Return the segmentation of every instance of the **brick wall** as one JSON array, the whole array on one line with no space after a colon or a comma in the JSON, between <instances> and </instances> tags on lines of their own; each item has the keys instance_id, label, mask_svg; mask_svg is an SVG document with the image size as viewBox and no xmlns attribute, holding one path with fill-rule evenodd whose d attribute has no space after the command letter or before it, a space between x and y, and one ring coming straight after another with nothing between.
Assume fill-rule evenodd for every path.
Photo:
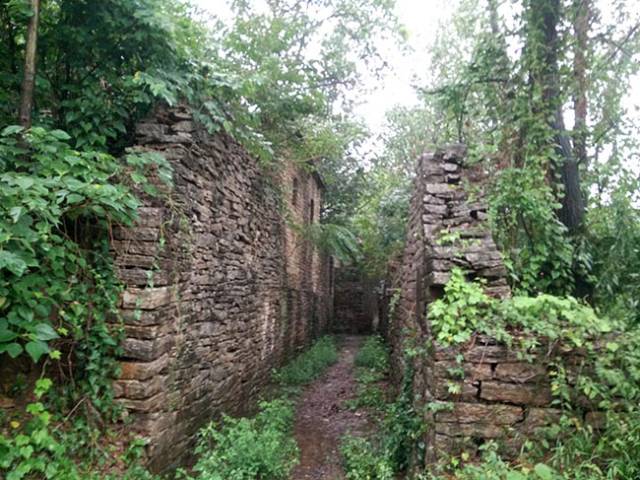
<instances>
[{"instance_id":1,"label":"brick wall","mask_svg":"<svg viewBox=\"0 0 640 480\"><path fill-rule=\"evenodd\" d=\"M290 163L280 172L267 174L248 153L226 134L210 135L195 126L187 109L159 110L153 118L137 126L137 142L140 149L162 152L174 168L174 185L168 196L146 199L135 228L115 230L114 255L119 274L127 286L121 306L127 327L121 377L115 384L117 396L133 417L133 427L150 440L148 451L151 467L158 472L182 463L188 455L198 429L222 412L236 415L252 407L276 367L326 328L331 314L330 260L292 230L284 215L293 223L317 222L322 200L322 184L316 176ZM292 198L294 177L297 191L296 203Z\"/></svg>"}]
</instances>

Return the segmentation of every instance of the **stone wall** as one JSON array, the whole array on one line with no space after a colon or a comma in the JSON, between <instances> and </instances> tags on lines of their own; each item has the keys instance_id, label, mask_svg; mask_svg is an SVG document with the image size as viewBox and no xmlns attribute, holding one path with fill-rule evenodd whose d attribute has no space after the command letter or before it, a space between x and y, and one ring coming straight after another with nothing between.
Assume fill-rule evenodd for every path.
<instances>
[{"instance_id":1,"label":"stone wall","mask_svg":"<svg viewBox=\"0 0 640 480\"><path fill-rule=\"evenodd\" d=\"M487 225L487 207L483 195L484 174L479 168L464 167L464 146L455 145L419 158L410 209L406 246L385 299L388 316L383 322L392 348L392 371L397 382L411 382L416 409L423 414L427 427L425 438L427 463L434 461L446 454L464 450L470 454L488 440L497 440L504 444L507 452L512 451L537 428L558 418L559 412L552 407L547 368L552 349L544 347L533 353L533 362L522 361L513 350L489 337L476 334L469 343L458 347L443 348L434 342L427 316L430 302L442 295L452 269L457 266L466 271L469 278L483 278L486 282L486 292L501 299L510 295L505 268ZM574 363L576 352L565 352L567 364ZM389 307L394 292L400 292L395 307Z\"/></svg>"},{"instance_id":2,"label":"stone wall","mask_svg":"<svg viewBox=\"0 0 640 480\"><path fill-rule=\"evenodd\" d=\"M332 330L337 333L366 334L377 330L378 322L378 298L376 292L376 281L364 278L357 269L349 266L343 266L336 269L335 278L334 312Z\"/></svg>"},{"instance_id":3,"label":"stone wall","mask_svg":"<svg viewBox=\"0 0 640 480\"><path fill-rule=\"evenodd\" d=\"M146 199L135 228L115 230L114 255L119 274L126 285L121 307L127 325L121 378L115 383L116 395L133 417L133 427L150 440L148 452L151 469L161 471L185 461L200 426L223 413L236 414L251 408L270 378L272 370L327 328L331 312L331 265L329 259L289 228L283 213L289 210L289 220L301 224L318 221L323 187L318 177L290 163L280 172L269 174L240 146L224 133L210 135L195 126L188 109L159 110L153 118L137 125L137 149L161 152L174 167L174 185L168 195Z\"/></svg>"}]
</instances>

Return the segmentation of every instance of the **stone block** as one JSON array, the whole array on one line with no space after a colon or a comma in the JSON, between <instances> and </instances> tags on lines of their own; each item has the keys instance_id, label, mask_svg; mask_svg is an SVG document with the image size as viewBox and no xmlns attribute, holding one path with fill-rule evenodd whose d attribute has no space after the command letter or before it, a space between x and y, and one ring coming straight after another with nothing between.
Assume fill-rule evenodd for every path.
<instances>
[{"instance_id":1,"label":"stone block","mask_svg":"<svg viewBox=\"0 0 640 480\"><path fill-rule=\"evenodd\" d=\"M501 363L496 366L494 375L496 380L518 383L533 383L542 381L547 378L547 371L545 366L539 363L519 362L510 362L508 363Z\"/></svg>"},{"instance_id":2,"label":"stone block","mask_svg":"<svg viewBox=\"0 0 640 480\"><path fill-rule=\"evenodd\" d=\"M167 354L150 362L121 362L121 371L120 380L137 380L142 381L147 380L158 374L169 365L170 358Z\"/></svg>"},{"instance_id":3,"label":"stone block","mask_svg":"<svg viewBox=\"0 0 640 480\"><path fill-rule=\"evenodd\" d=\"M165 286L163 287L136 289L128 289L123 292L122 301L122 307L126 309L130 309L153 310L170 304L176 300L175 291L175 286Z\"/></svg>"},{"instance_id":4,"label":"stone block","mask_svg":"<svg viewBox=\"0 0 640 480\"><path fill-rule=\"evenodd\" d=\"M434 363L434 373L436 377L447 379L460 379L456 374L457 371L462 370L464 379L468 381L491 380L492 378L492 369L491 365L487 363L483 364L473 363L464 363L461 365L454 361L448 360L438 361Z\"/></svg>"},{"instance_id":5,"label":"stone block","mask_svg":"<svg viewBox=\"0 0 640 480\"><path fill-rule=\"evenodd\" d=\"M481 382L480 391L480 398L484 400L530 406L545 406L550 405L552 398L549 386L545 384L515 384L493 381Z\"/></svg>"},{"instance_id":6,"label":"stone block","mask_svg":"<svg viewBox=\"0 0 640 480\"><path fill-rule=\"evenodd\" d=\"M522 408L508 405L494 405L474 403L453 403L453 411L443 411L436 414L436 422L461 423L488 423L496 425L512 425L523 420L524 416Z\"/></svg>"},{"instance_id":7,"label":"stone block","mask_svg":"<svg viewBox=\"0 0 640 480\"><path fill-rule=\"evenodd\" d=\"M514 429L506 425L497 425L489 423L452 423L436 422L435 427L436 434L445 435L449 437L469 437L485 439L497 439L506 437L512 434Z\"/></svg>"},{"instance_id":8,"label":"stone block","mask_svg":"<svg viewBox=\"0 0 640 480\"><path fill-rule=\"evenodd\" d=\"M534 433L537 429L548 426L558 422L562 413L561 410L553 408L540 408L532 407L527 409L525 419L521 427L521 429L525 434L530 435Z\"/></svg>"},{"instance_id":9,"label":"stone block","mask_svg":"<svg viewBox=\"0 0 640 480\"><path fill-rule=\"evenodd\" d=\"M479 390L479 382L448 380L450 381L438 381L433 388L433 392L437 400L449 400L470 402L477 401ZM452 386L459 392L452 391Z\"/></svg>"}]
</instances>

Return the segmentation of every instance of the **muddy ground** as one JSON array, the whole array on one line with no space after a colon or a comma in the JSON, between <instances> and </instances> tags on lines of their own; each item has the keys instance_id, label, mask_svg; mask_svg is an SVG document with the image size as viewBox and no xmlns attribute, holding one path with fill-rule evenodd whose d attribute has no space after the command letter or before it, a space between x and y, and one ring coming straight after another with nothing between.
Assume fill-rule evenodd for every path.
<instances>
[{"instance_id":1,"label":"muddy ground","mask_svg":"<svg viewBox=\"0 0 640 480\"><path fill-rule=\"evenodd\" d=\"M346 434L361 436L371 432L373 428L372 422L364 410L354 411L346 407L345 402L356 397L357 385L355 376L354 357L365 338L356 336L342 336L337 338L339 353L338 361L321 377L304 390L297 406L294 434L300 450L300 462L291 475L290 480L337 480L345 478L341 463L340 440Z\"/></svg>"}]
</instances>

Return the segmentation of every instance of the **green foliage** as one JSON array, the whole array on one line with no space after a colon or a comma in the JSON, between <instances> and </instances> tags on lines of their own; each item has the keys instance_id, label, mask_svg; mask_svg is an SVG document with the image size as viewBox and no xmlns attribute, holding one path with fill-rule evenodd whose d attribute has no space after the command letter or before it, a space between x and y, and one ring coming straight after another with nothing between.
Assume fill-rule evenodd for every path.
<instances>
[{"instance_id":1,"label":"green foliage","mask_svg":"<svg viewBox=\"0 0 640 480\"><path fill-rule=\"evenodd\" d=\"M344 459L347 480L392 480L394 477L394 471L387 458L381 456L379 450L374 447L371 442L365 439L357 437L347 437L343 439L340 449Z\"/></svg>"},{"instance_id":2,"label":"green foliage","mask_svg":"<svg viewBox=\"0 0 640 480\"><path fill-rule=\"evenodd\" d=\"M60 130L48 131L37 126L18 139L19 128L7 127L0 138L0 161L5 172L1 176L0 269L3 273L0 283L0 308L4 315L0 323L0 351L15 357L26 351L35 363L45 354L59 359L60 352L50 349L50 344L62 337L72 338L81 343L91 334L99 335L98 330L104 327L104 315L114 313L118 291L108 266L101 256L105 253L101 245L81 245L80 233L88 233L89 228L103 232L113 222L130 224L135 217L138 201L125 185L112 183L115 176L124 173L120 163L105 153L73 151L66 142L68 135ZM94 313L88 311L89 297L97 290L101 298L100 309ZM86 320L91 314L96 316L92 332L85 331ZM149 159L139 157L139 167L145 167ZM115 348L115 341L111 339L109 346ZM86 250L89 246L94 248L93 252Z\"/></svg>"},{"instance_id":3,"label":"green foliage","mask_svg":"<svg viewBox=\"0 0 640 480\"><path fill-rule=\"evenodd\" d=\"M319 377L328 367L337 361L337 352L334 339L326 335L314 343L309 349L302 353L282 368L274 372L273 376L275 381L284 386L298 386L303 385L312 381Z\"/></svg>"},{"instance_id":4,"label":"green foliage","mask_svg":"<svg viewBox=\"0 0 640 480\"><path fill-rule=\"evenodd\" d=\"M429 305L428 315L435 339L442 344L462 343L468 341L478 327L479 319L491 305L491 299L485 294L481 284L466 281L464 272L458 268L454 268L451 272L451 279L446 283L444 296Z\"/></svg>"},{"instance_id":5,"label":"green foliage","mask_svg":"<svg viewBox=\"0 0 640 480\"><path fill-rule=\"evenodd\" d=\"M629 172L617 170L623 177L619 186L611 191L609 201L596 206L589 211L587 217L588 232L587 240L593 261L592 278L594 282L594 300L596 304L601 305L603 310L612 311L621 316L628 318L631 323L638 324L640 320L640 306L638 302L640 295L640 214L638 207L638 180Z\"/></svg>"},{"instance_id":6,"label":"green foliage","mask_svg":"<svg viewBox=\"0 0 640 480\"><path fill-rule=\"evenodd\" d=\"M576 347L582 347L600 334L611 332L616 324L596 314L593 309L571 297L558 297L546 294L542 294L535 297L517 296L501 301L493 299L484 293L483 286L479 281L468 282L463 271L459 269L453 269L443 297L431 303L428 310L428 318L431 323L435 340L444 345L459 344L469 341L473 333L482 332L494 336L501 340L510 341L509 329L539 335L550 340L562 340Z\"/></svg>"},{"instance_id":7,"label":"green foliage","mask_svg":"<svg viewBox=\"0 0 640 480\"><path fill-rule=\"evenodd\" d=\"M298 449L291 433L294 416L293 402L278 399L268 402L260 402L260 412L253 418L232 418L224 415L221 425L212 423L201 430L199 443L194 452L200 457L194 467L195 477L184 477L202 480L252 480L260 478L271 479L286 479L297 462Z\"/></svg>"},{"instance_id":8,"label":"green foliage","mask_svg":"<svg viewBox=\"0 0 640 480\"><path fill-rule=\"evenodd\" d=\"M380 385L380 381L387 375L389 366L389 355L383 339L379 336L371 336L366 339L355 356L354 363L357 368L356 375L358 386L356 398L347 401L346 403L349 408L356 409L363 407L371 408L378 411L383 411L386 404L385 393Z\"/></svg>"},{"instance_id":9,"label":"green foliage","mask_svg":"<svg viewBox=\"0 0 640 480\"><path fill-rule=\"evenodd\" d=\"M305 226L302 230L303 235L310 241L327 254L334 256L341 261L348 264L359 259L361 255L358 242L352 231L345 227L337 224L325 223L314 223Z\"/></svg>"},{"instance_id":10,"label":"green foliage","mask_svg":"<svg viewBox=\"0 0 640 480\"><path fill-rule=\"evenodd\" d=\"M483 457L481 462L477 464L469 464L455 471L454 476L449 475L443 476L433 474L419 475L414 480L442 480L452 478L460 480L559 480L569 478L563 476L547 465L543 463L538 463L531 466L515 467L502 459L496 452L496 444L492 442L480 447L483 452Z\"/></svg>"},{"instance_id":11,"label":"green foliage","mask_svg":"<svg viewBox=\"0 0 640 480\"><path fill-rule=\"evenodd\" d=\"M393 478L398 473L408 471L414 457L423 453L421 437L424 432L424 423L414 408L412 387L413 369L408 361L400 392L395 400L388 401L385 394L376 383L389 372L388 354L381 337L369 337L361 348L356 358L358 369L358 396L348 404L352 408L368 407L374 409L380 416L379 431L372 439L345 437L341 449L344 458L347 478L362 479L378 479Z\"/></svg>"},{"instance_id":12,"label":"green foliage","mask_svg":"<svg viewBox=\"0 0 640 480\"><path fill-rule=\"evenodd\" d=\"M549 377L555 404L564 411L560 422L538 433L540 441L531 444L520 460L522 467L514 468L501 461L491 449L483 463L465 467L456 474L463 479L502 478L537 478L548 473L550 478L583 479L614 479L633 478L640 473L640 465L638 461L640 421L640 355L637 350L640 332L636 327L628 327L625 322L598 315L592 308L571 297L558 297L545 294L534 297L517 296L501 301L486 298L480 303L474 302L469 311L458 311L465 306L464 294L476 296L481 289L481 284L467 285L462 275L456 273L450 281L444 297L438 301L438 309L429 313L437 339L446 345L468 340L476 332L485 333L515 348L525 358L533 360L532 352L544 345L561 345L565 348L579 349L583 356L581 363L570 374L560 354L548 351L546 361L549 365ZM606 414L603 425L597 429L584 421L585 411L600 410ZM462 320L457 324L449 312L456 312ZM527 466L543 461L532 469Z\"/></svg>"},{"instance_id":13,"label":"green foliage","mask_svg":"<svg viewBox=\"0 0 640 480\"><path fill-rule=\"evenodd\" d=\"M500 171L491 187L489 198L489 213L493 228L495 241L505 256L505 263L510 274L513 286L524 293L534 294L538 292L561 294L572 294L574 285L574 272L572 268L574 260L574 249L566 234L566 229L557 218L556 212L560 205L556 203L553 190L545 181L543 168L531 167L525 168L507 168Z\"/></svg>"},{"instance_id":14,"label":"green foliage","mask_svg":"<svg viewBox=\"0 0 640 480\"><path fill-rule=\"evenodd\" d=\"M43 397L49 392L53 384L50 379L42 378L36 382L34 393L37 401L29 404L26 408L27 416L24 425L15 420L11 422L11 427L14 431L10 437L0 433L0 468L6 475L6 480L36 479L98 480L158 480L139 464L143 443L134 440L122 458L113 458L113 452L103 452L103 462L120 462L118 475L102 475L94 471L90 459L78 459L74 455L79 449L75 443L80 437L72 430L68 431L55 428L56 418L46 407Z\"/></svg>"},{"instance_id":15,"label":"green foliage","mask_svg":"<svg viewBox=\"0 0 640 480\"><path fill-rule=\"evenodd\" d=\"M379 336L372 336L367 338L362 346L358 351L355 358L355 365L358 367L366 368L378 373L386 372L389 366L389 356L383 339Z\"/></svg>"}]
</instances>

